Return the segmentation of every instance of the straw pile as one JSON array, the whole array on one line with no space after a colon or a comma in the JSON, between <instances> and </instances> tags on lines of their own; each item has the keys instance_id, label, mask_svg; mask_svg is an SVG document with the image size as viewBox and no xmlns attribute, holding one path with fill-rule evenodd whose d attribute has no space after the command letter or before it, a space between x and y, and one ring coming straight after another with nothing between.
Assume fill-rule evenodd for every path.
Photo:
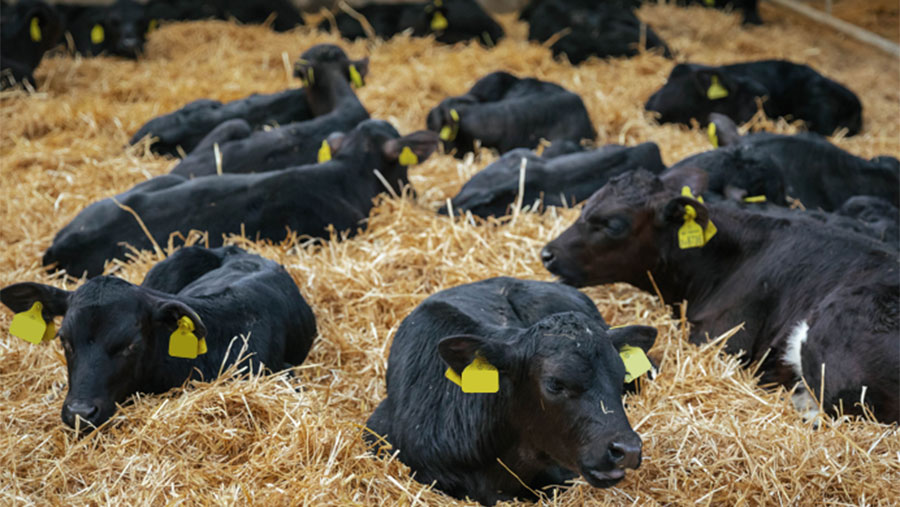
<instances>
[{"instance_id":1,"label":"straw pile","mask_svg":"<svg viewBox=\"0 0 900 507\"><path fill-rule=\"evenodd\" d=\"M485 151L462 162L441 154L414 169L411 179L419 197L381 198L364 233L350 240L310 244L295 238L273 245L233 238L233 242L285 264L315 311L321 336L294 380L282 375L198 382L161 396L137 396L100 431L78 440L58 416L66 387L65 363L59 343L38 347L5 335L0 340L0 498L3 503L96 504L454 504L453 500L411 479L402 463L369 457L361 440L361 426L384 394L384 372L390 342L401 320L428 295L443 288L498 275L550 280L538 259L539 248L576 218L577 209L522 214L478 226L437 216L433 210L494 157ZM667 163L709 148L700 129L656 125L642 112L642 103L663 81L674 63L650 53L631 60L592 61L576 68L551 60L549 50L524 41L526 28L509 15L501 19L512 35L491 52L476 46L443 47L428 40L396 39L386 43L348 43L303 29L284 34L219 22L168 25L152 35L141 62L63 57L46 58L38 71L39 93L3 92L0 140L3 192L0 220L0 285L33 279L72 289L78 282L50 278L40 270L40 256L56 232L87 204L168 170L175 162L148 154L145 146L123 148L130 134L149 118L201 97L229 100L297 85L289 76L289 63L314 42L338 42L354 57L371 56L371 76L359 95L374 117L388 119L404 133L423 128L426 111L446 95L461 93L486 72L501 69L555 81L583 96L602 143L658 142ZM900 440L894 427L865 421L837 420L815 430L800 420L783 390L765 390L733 358L719 354L720 343L702 348L686 345L684 328L655 297L622 284L586 289L611 324L648 323L661 331L652 355L663 365L660 377L627 400L630 421L645 441L645 463L616 488L599 491L582 482L546 498L551 505L687 503L718 504L887 504L895 502L900 476ZM683 59L720 63L759 58L787 58L809 64L855 89L864 104L866 124L863 135L834 142L858 155L900 154L898 62L764 5L768 25L743 31L736 16L706 9L647 6L639 12ZM130 263L111 263L109 270L137 284L157 258L143 251ZM754 127L793 133L797 126L761 120ZM0 311L0 328L7 329L12 315Z\"/></svg>"}]
</instances>

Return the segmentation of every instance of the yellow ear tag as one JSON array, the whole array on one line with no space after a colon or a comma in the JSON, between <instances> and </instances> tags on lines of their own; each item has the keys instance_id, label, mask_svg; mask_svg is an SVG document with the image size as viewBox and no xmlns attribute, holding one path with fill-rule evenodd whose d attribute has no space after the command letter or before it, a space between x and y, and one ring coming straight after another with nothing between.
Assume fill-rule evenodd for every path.
<instances>
[{"instance_id":1,"label":"yellow ear tag","mask_svg":"<svg viewBox=\"0 0 900 507\"><path fill-rule=\"evenodd\" d=\"M309 85L313 85L314 83L314 70L311 66L308 70L308 79Z\"/></svg>"},{"instance_id":2,"label":"yellow ear tag","mask_svg":"<svg viewBox=\"0 0 900 507\"><path fill-rule=\"evenodd\" d=\"M460 117L458 113L455 109L451 109L449 113L453 122L452 124L446 125L440 130L439 135L440 139L444 141L454 141L457 136L459 128L459 121Z\"/></svg>"},{"instance_id":3,"label":"yellow ear tag","mask_svg":"<svg viewBox=\"0 0 900 507\"><path fill-rule=\"evenodd\" d=\"M642 348L625 345L618 350L626 369L625 383L631 382L652 369L652 365Z\"/></svg>"},{"instance_id":4,"label":"yellow ear tag","mask_svg":"<svg viewBox=\"0 0 900 507\"><path fill-rule=\"evenodd\" d=\"M32 41L36 42L40 42L42 39L42 34L39 22L39 18L33 17L30 22L30 36Z\"/></svg>"},{"instance_id":5,"label":"yellow ear tag","mask_svg":"<svg viewBox=\"0 0 900 507\"><path fill-rule=\"evenodd\" d=\"M159 24L158 20L154 18L149 21L146 33L150 33L154 31L158 28Z\"/></svg>"},{"instance_id":6,"label":"yellow ear tag","mask_svg":"<svg viewBox=\"0 0 900 507\"><path fill-rule=\"evenodd\" d=\"M105 39L105 32L103 26L97 23L92 29L90 35L92 44L101 44Z\"/></svg>"},{"instance_id":7,"label":"yellow ear tag","mask_svg":"<svg viewBox=\"0 0 900 507\"><path fill-rule=\"evenodd\" d=\"M709 140L711 144L714 148L718 148L719 144L716 131L716 125L710 121L707 131Z\"/></svg>"},{"instance_id":8,"label":"yellow ear tag","mask_svg":"<svg viewBox=\"0 0 900 507\"><path fill-rule=\"evenodd\" d=\"M704 246L704 232L702 227L695 221L696 213L694 207L690 205L686 205L683 225L678 229L678 240L680 249L686 249L700 247Z\"/></svg>"},{"instance_id":9,"label":"yellow ear tag","mask_svg":"<svg viewBox=\"0 0 900 507\"><path fill-rule=\"evenodd\" d=\"M757 196L749 196L744 198L743 201L749 203L762 203L767 201L766 196L764 195L759 195Z\"/></svg>"},{"instance_id":10,"label":"yellow ear tag","mask_svg":"<svg viewBox=\"0 0 900 507\"><path fill-rule=\"evenodd\" d=\"M318 163L323 163L332 160L332 154L330 146L327 141L328 140L323 140L320 148L318 151Z\"/></svg>"},{"instance_id":11,"label":"yellow ear tag","mask_svg":"<svg viewBox=\"0 0 900 507\"><path fill-rule=\"evenodd\" d=\"M430 26L431 30L436 31L441 31L445 30L448 26L448 21L444 15L439 11L433 15Z\"/></svg>"},{"instance_id":12,"label":"yellow ear tag","mask_svg":"<svg viewBox=\"0 0 900 507\"><path fill-rule=\"evenodd\" d=\"M710 86L707 91L707 95L708 99L713 100L717 100L728 97L728 93L727 89L723 87L719 81L718 76L713 75L711 78L711 82Z\"/></svg>"},{"instance_id":13,"label":"yellow ear tag","mask_svg":"<svg viewBox=\"0 0 900 507\"><path fill-rule=\"evenodd\" d=\"M361 75L354 65L351 64L349 67L349 74L352 85L356 88L361 88L364 84L363 79Z\"/></svg>"},{"instance_id":14,"label":"yellow ear tag","mask_svg":"<svg viewBox=\"0 0 900 507\"><path fill-rule=\"evenodd\" d=\"M714 7L715 4L715 0L704 0L705 5L709 7Z\"/></svg>"},{"instance_id":15,"label":"yellow ear tag","mask_svg":"<svg viewBox=\"0 0 900 507\"><path fill-rule=\"evenodd\" d=\"M178 322L178 327L170 336L168 351L169 355L173 357L184 358L196 358L200 349L199 340L193 332L194 325L190 318L183 316Z\"/></svg>"},{"instance_id":16,"label":"yellow ear tag","mask_svg":"<svg viewBox=\"0 0 900 507\"><path fill-rule=\"evenodd\" d=\"M43 306L41 302L35 302L29 310L15 314L9 327L9 331L12 335L20 338L33 344L39 344L44 339L47 329L47 324L44 320L41 312Z\"/></svg>"},{"instance_id":17,"label":"yellow ear tag","mask_svg":"<svg viewBox=\"0 0 900 507\"><path fill-rule=\"evenodd\" d=\"M400 165L407 166L414 165L418 163L418 158L415 153L413 153L409 146L404 146L399 156L398 161Z\"/></svg>"},{"instance_id":18,"label":"yellow ear tag","mask_svg":"<svg viewBox=\"0 0 900 507\"><path fill-rule=\"evenodd\" d=\"M682 188L681 194L682 196L694 199L701 203L704 203L702 196L694 196L691 191L690 187L685 185Z\"/></svg>"},{"instance_id":19,"label":"yellow ear tag","mask_svg":"<svg viewBox=\"0 0 900 507\"><path fill-rule=\"evenodd\" d=\"M198 346L197 355L201 355L205 354L209 351L208 350L205 338L199 338L198 341Z\"/></svg>"},{"instance_id":20,"label":"yellow ear tag","mask_svg":"<svg viewBox=\"0 0 900 507\"><path fill-rule=\"evenodd\" d=\"M460 375L455 372L452 368L448 367L445 372L445 377L458 386L462 387L462 381Z\"/></svg>"},{"instance_id":21,"label":"yellow ear tag","mask_svg":"<svg viewBox=\"0 0 900 507\"><path fill-rule=\"evenodd\" d=\"M485 359L480 356L476 356L472 363L467 366L463 371L461 377L461 385L463 393L495 393L499 391L499 377L498 370Z\"/></svg>"}]
</instances>

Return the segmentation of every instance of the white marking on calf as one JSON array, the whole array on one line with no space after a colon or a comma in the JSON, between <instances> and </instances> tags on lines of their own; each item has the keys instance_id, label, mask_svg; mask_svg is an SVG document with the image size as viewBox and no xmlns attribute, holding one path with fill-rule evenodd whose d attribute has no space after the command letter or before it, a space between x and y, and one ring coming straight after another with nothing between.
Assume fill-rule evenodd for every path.
<instances>
[{"instance_id":1,"label":"white marking on calf","mask_svg":"<svg viewBox=\"0 0 900 507\"><path fill-rule=\"evenodd\" d=\"M801 350L808 337L809 324L804 320L799 322L793 329L787 340L785 351L782 357L783 361L791 366L797 376L802 378L802 373Z\"/></svg>"}]
</instances>

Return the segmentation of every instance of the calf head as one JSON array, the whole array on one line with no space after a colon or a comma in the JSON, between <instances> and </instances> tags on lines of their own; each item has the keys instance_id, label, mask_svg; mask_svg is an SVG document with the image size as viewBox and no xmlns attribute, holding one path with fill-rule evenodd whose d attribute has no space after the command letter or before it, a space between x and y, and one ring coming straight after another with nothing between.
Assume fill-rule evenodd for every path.
<instances>
[{"instance_id":1,"label":"calf head","mask_svg":"<svg viewBox=\"0 0 900 507\"><path fill-rule=\"evenodd\" d=\"M89 55L98 55L102 53L129 58L136 58L143 49L147 34L154 29L156 22L152 22L147 15L145 6L132 0L118 0L115 4L99 7L88 7L75 14L69 28L79 52Z\"/></svg>"},{"instance_id":2,"label":"calf head","mask_svg":"<svg viewBox=\"0 0 900 507\"><path fill-rule=\"evenodd\" d=\"M474 150L474 139L471 133L462 129L463 116L469 107L478 104L477 98L467 95L445 99L436 107L429 112L426 121L426 127L431 131L438 133L445 153L449 153L456 149L458 155Z\"/></svg>"},{"instance_id":3,"label":"calf head","mask_svg":"<svg viewBox=\"0 0 900 507\"><path fill-rule=\"evenodd\" d=\"M330 44L319 44L308 49L299 57L294 67L294 75L301 80L313 96L309 101L317 115L322 114L316 111L316 102L328 99L327 95L332 92L336 82L345 82L356 88L364 86L364 79L368 72L368 58L356 60L350 60L346 54L340 47Z\"/></svg>"},{"instance_id":4,"label":"calf head","mask_svg":"<svg viewBox=\"0 0 900 507\"><path fill-rule=\"evenodd\" d=\"M391 124L385 121L369 119L362 122L349 133L333 133L326 140L335 159L351 162L362 156L366 159L366 169L377 169L398 195L402 192L402 187L408 183L407 170L409 166L417 164L428 158L438 147L438 136L429 131L418 131L402 137Z\"/></svg>"},{"instance_id":5,"label":"calf head","mask_svg":"<svg viewBox=\"0 0 900 507\"><path fill-rule=\"evenodd\" d=\"M661 178L643 169L623 174L614 178L589 198L576 222L543 248L541 255L545 267L567 284L579 287L616 282L626 282L652 292L646 273L659 263L661 252L677 247L679 228L685 224L686 206L690 206L696 216L694 220L704 231L709 223L709 212L704 205L691 197L679 196L678 189L688 186L698 196L706 187L706 173L697 169L685 168L677 172L669 172Z\"/></svg>"},{"instance_id":6,"label":"calf head","mask_svg":"<svg viewBox=\"0 0 900 507\"><path fill-rule=\"evenodd\" d=\"M100 425L112 416L118 403L125 401L130 395L142 389L142 383L150 374L167 352L169 337L177 328L183 316L191 320L196 337L205 337L206 330L197 313L184 303L147 290L114 277L103 276L90 280L73 292L41 284L28 282L15 284L0 290L0 301L16 313L28 310L37 302L41 302L43 318L47 322L58 316L64 317L59 333L66 357L69 386L62 410L62 419L68 426L75 427L76 417L93 426Z\"/></svg>"},{"instance_id":7,"label":"calf head","mask_svg":"<svg viewBox=\"0 0 900 507\"><path fill-rule=\"evenodd\" d=\"M677 123L690 124L691 118L696 119L702 123L706 123L710 113L721 113L740 123L747 121L757 112L756 98L767 95L767 90L756 81L724 72L719 68L693 64L678 64L671 72L665 85L650 97L644 108L659 113L659 121L663 123Z\"/></svg>"},{"instance_id":8,"label":"calf head","mask_svg":"<svg viewBox=\"0 0 900 507\"><path fill-rule=\"evenodd\" d=\"M594 487L610 487L623 478L627 468L637 469L641 461L641 438L631 429L622 403L623 387L626 370L619 353L621 347L628 345L648 351L656 339L657 329L645 326L630 326L608 330L583 313L570 312L550 315L504 342L489 341L477 336L465 335L444 338L438 345L439 356L459 375L478 357L496 367L499 372L501 396L508 401L509 411L505 423L517 438L522 455L536 456L542 462L530 466L560 466L579 473Z\"/></svg>"},{"instance_id":9,"label":"calf head","mask_svg":"<svg viewBox=\"0 0 900 507\"><path fill-rule=\"evenodd\" d=\"M5 68L11 59L23 66L28 68L29 73L38 65L44 53L57 44L62 33L62 23L59 16L52 7L41 1L23 0L10 7L4 6L0 31L2 38L2 50Z\"/></svg>"}]
</instances>

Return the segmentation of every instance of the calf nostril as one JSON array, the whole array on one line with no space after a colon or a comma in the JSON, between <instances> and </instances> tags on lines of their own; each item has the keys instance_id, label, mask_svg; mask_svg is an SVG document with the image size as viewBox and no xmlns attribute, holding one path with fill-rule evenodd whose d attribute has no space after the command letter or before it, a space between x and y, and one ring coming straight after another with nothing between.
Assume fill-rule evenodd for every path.
<instances>
[{"instance_id":1,"label":"calf nostril","mask_svg":"<svg viewBox=\"0 0 900 507\"><path fill-rule=\"evenodd\" d=\"M549 249L545 247L541 252L541 257L543 264L547 264L553 261L554 257L554 255Z\"/></svg>"},{"instance_id":2,"label":"calf nostril","mask_svg":"<svg viewBox=\"0 0 900 507\"><path fill-rule=\"evenodd\" d=\"M608 452L611 460L613 463L617 464L624 460L627 454L627 450L624 445L616 442L612 442L609 446Z\"/></svg>"}]
</instances>

